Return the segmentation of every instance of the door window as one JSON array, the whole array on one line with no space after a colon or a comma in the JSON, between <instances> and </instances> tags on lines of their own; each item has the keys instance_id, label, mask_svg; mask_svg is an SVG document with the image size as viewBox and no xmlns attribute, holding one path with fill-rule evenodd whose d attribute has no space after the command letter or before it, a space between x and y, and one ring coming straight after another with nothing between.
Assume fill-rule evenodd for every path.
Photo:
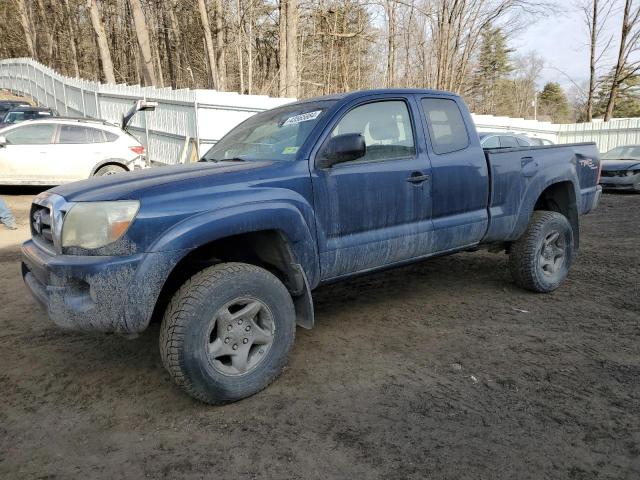
<instances>
[{"instance_id":1,"label":"door window","mask_svg":"<svg viewBox=\"0 0 640 480\"><path fill-rule=\"evenodd\" d=\"M499 137L495 136L490 136L483 141L482 146L484 148L489 149L496 148L500 148L500 142Z\"/></svg>"},{"instance_id":2,"label":"door window","mask_svg":"<svg viewBox=\"0 0 640 480\"><path fill-rule=\"evenodd\" d=\"M29 125L16 128L4 134L8 144L19 145L30 145L49 144L53 143L53 138L55 130L55 125L51 124L38 124L36 125Z\"/></svg>"},{"instance_id":3,"label":"door window","mask_svg":"<svg viewBox=\"0 0 640 480\"><path fill-rule=\"evenodd\" d=\"M63 144L77 144L100 143L105 141L102 131L97 129L72 125L61 125L58 143Z\"/></svg>"},{"instance_id":4,"label":"door window","mask_svg":"<svg viewBox=\"0 0 640 480\"><path fill-rule=\"evenodd\" d=\"M504 148L515 148L519 147L518 143L515 137L511 136L501 136L500 139L501 147Z\"/></svg>"},{"instance_id":5,"label":"door window","mask_svg":"<svg viewBox=\"0 0 640 480\"><path fill-rule=\"evenodd\" d=\"M370 103L358 106L351 110L340 120L331 133L332 137L337 135L357 133L361 134L364 138L366 146L366 155L357 161L367 161L382 160L411 157L415 155L414 137L407 105L404 101L395 100Z\"/></svg>"},{"instance_id":6,"label":"door window","mask_svg":"<svg viewBox=\"0 0 640 480\"><path fill-rule=\"evenodd\" d=\"M433 151L437 154L445 154L465 149L469 144L469 139L464 120L456 102L450 99L432 98L425 98L421 101L425 113L430 134Z\"/></svg>"}]
</instances>

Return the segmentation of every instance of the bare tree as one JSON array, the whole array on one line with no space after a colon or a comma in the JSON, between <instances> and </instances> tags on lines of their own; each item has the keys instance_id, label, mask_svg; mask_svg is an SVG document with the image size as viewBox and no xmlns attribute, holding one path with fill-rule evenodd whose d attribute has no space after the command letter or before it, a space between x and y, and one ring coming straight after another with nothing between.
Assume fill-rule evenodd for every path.
<instances>
[{"instance_id":1,"label":"bare tree","mask_svg":"<svg viewBox=\"0 0 640 480\"><path fill-rule=\"evenodd\" d=\"M101 61L104 78L107 83L116 83L115 78L113 64L110 50L106 35L102 18L96 0L88 0L88 4L92 24L95 34Z\"/></svg>"},{"instance_id":2,"label":"bare tree","mask_svg":"<svg viewBox=\"0 0 640 480\"><path fill-rule=\"evenodd\" d=\"M37 59L37 55L35 45L35 31L32 23L28 5L25 0L16 0L17 7L20 23L23 29L28 51L30 57Z\"/></svg>"},{"instance_id":3,"label":"bare tree","mask_svg":"<svg viewBox=\"0 0 640 480\"><path fill-rule=\"evenodd\" d=\"M215 55L216 65L216 70L218 74L218 89L223 91L227 89L227 68L226 50L227 48L225 36L224 21L224 16L225 10L223 0L215 0L215 17L216 49Z\"/></svg>"},{"instance_id":4,"label":"bare tree","mask_svg":"<svg viewBox=\"0 0 640 480\"><path fill-rule=\"evenodd\" d=\"M213 38L210 25L208 12L207 11L205 0L198 0L198 7L202 25L204 32L204 38L210 75L211 86L215 89L222 90L220 82L220 77L218 71L218 63L216 59L216 54L214 49Z\"/></svg>"},{"instance_id":5,"label":"bare tree","mask_svg":"<svg viewBox=\"0 0 640 480\"><path fill-rule=\"evenodd\" d=\"M620 43L617 61L612 78L612 82L605 113L604 120L609 121L613 115L617 95L622 84L631 77L640 71L640 61L632 59L632 55L640 51L640 5L631 0L625 0L620 39Z\"/></svg>"},{"instance_id":6,"label":"bare tree","mask_svg":"<svg viewBox=\"0 0 640 480\"><path fill-rule=\"evenodd\" d=\"M140 0L129 0L132 12L134 25L137 39L141 55L141 65L145 82L148 85L157 85L158 83L156 74L147 24Z\"/></svg>"},{"instance_id":7,"label":"bare tree","mask_svg":"<svg viewBox=\"0 0 640 480\"><path fill-rule=\"evenodd\" d=\"M603 55L611 44L612 36L602 39L604 26L614 5L613 0L583 0L578 4L578 8L581 12L589 34L590 59L589 68L589 83L587 89L586 112L586 119L588 122L592 121L594 100L597 87L598 67Z\"/></svg>"},{"instance_id":8,"label":"bare tree","mask_svg":"<svg viewBox=\"0 0 640 480\"><path fill-rule=\"evenodd\" d=\"M280 0L279 23L279 58L280 70L279 74L280 84L280 95L290 97L298 97L297 46L298 20L298 5L297 0Z\"/></svg>"}]
</instances>

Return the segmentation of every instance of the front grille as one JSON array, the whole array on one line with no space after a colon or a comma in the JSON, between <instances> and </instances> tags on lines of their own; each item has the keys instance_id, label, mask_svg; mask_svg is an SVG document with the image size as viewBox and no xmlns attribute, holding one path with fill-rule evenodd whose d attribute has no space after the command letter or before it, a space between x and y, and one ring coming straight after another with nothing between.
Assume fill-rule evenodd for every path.
<instances>
[{"instance_id":1,"label":"front grille","mask_svg":"<svg viewBox=\"0 0 640 480\"><path fill-rule=\"evenodd\" d=\"M51 213L50 208L33 203L31 209L30 215L31 233L33 238L40 240L49 245L53 246L53 233L51 225Z\"/></svg>"}]
</instances>

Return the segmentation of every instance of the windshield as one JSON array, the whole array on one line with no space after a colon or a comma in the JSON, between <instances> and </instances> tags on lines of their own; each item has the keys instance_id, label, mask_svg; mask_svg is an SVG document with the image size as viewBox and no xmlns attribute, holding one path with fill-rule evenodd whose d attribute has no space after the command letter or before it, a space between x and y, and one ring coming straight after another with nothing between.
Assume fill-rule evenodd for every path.
<instances>
[{"instance_id":1,"label":"windshield","mask_svg":"<svg viewBox=\"0 0 640 480\"><path fill-rule=\"evenodd\" d=\"M611 150L602 155L601 159L636 159L640 160L640 146L625 146L621 147L618 147Z\"/></svg>"},{"instance_id":2,"label":"windshield","mask_svg":"<svg viewBox=\"0 0 640 480\"><path fill-rule=\"evenodd\" d=\"M207 152L202 159L206 161L239 160L259 160L292 161L296 159L296 154L307 138L313 128L326 111L336 101L319 101L281 107L256 114L232 130Z\"/></svg>"}]
</instances>

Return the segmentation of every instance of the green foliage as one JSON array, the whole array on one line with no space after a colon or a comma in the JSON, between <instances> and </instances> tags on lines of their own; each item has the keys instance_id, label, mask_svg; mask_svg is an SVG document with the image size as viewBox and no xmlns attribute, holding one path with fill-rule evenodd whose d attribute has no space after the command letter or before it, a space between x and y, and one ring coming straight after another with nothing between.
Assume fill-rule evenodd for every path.
<instances>
[{"instance_id":1,"label":"green foliage","mask_svg":"<svg viewBox=\"0 0 640 480\"><path fill-rule=\"evenodd\" d=\"M539 105L539 110L541 114L551 116L553 123L567 123L571 121L571 112L566 95L561 86L555 82L549 82L544 87L538 97Z\"/></svg>"},{"instance_id":2,"label":"green foliage","mask_svg":"<svg viewBox=\"0 0 640 480\"><path fill-rule=\"evenodd\" d=\"M489 26L483 30L479 55L477 65L473 75L469 97L473 110L479 113L493 113L496 106L496 88L509 74L513 69L509 56L514 50L508 48L506 37L500 28L494 28Z\"/></svg>"},{"instance_id":3,"label":"green foliage","mask_svg":"<svg viewBox=\"0 0 640 480\"><path fill-rule=\"evenodd\" d=\"M623 118L640 117L640 74L633 74L623 71L623 77L627 77L620 86L614 106L614 118ZM594 108L594 117L604 116L612 84L613 71L599 79L599 87L596 93Z\"/></svg>"}]
</instances>

